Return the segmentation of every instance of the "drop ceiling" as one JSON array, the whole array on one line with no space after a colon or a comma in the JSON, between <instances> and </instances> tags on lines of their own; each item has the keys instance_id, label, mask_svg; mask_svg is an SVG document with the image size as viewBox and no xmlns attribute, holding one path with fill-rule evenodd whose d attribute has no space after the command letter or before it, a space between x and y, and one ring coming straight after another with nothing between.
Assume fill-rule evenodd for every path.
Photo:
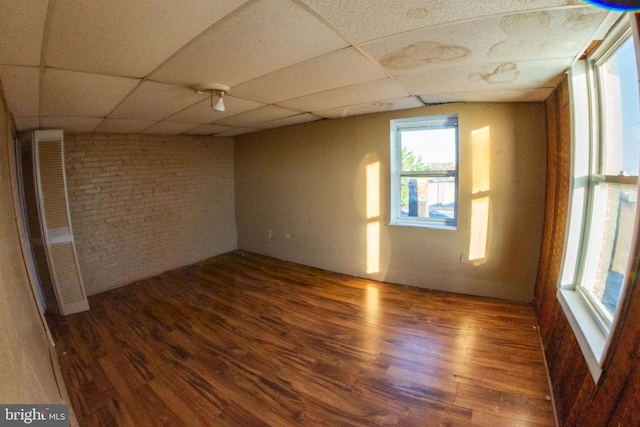
<instances>
[{"instance_id":1,"label":"drop ceiling","mask_svg":"<svg viewBox=\"0 0 640 427\"><path fill-rule=\"evenodd\" d=\"M580 57L593 40L601 39L618 15L576 0L386 0L189 0L173 1L0 0L0 78L9 109L19 131L57 127L69 132L97 132L212 135L232 136L259 130L324 119L418 107L432 103L494 101L541 101L547 98L571 63ZM212 111L209 96L196 93L191 87L208 81L231 85L231 91L225 96L226 112Z\"/></svg>"}]
</instances>

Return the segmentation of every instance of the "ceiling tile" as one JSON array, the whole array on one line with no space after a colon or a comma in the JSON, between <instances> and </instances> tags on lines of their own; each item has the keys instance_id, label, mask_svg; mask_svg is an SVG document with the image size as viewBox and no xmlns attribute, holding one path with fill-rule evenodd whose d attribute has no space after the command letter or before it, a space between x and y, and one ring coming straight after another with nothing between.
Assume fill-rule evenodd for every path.
<instances>
[{"instance_id":1,"label":"ceiling tile","mask_svg":"<svg viewBox=\"0 0 640 427\"><path fill-rule=\"evenodd\" d=\"M148 120L160 120L200 101L208 97L206 95L198 94L193 89L184 87L146 81L136 88L108 117L117 118Z\"/></svg>"},{"instance_id":2,"label":"ceiling tile","mask_svg":"<svg viewBox=\"0 0 640 427\"><path fill-rule=\"evenodd\" d=\"M17 65L31 65L36 66L40 64L40 60L43 36L49 0L0 0L0 43L0 64Z\"/></svg>"},{"instance_id":3,"label":"ceiling tile","mask_svg":"<svg viewBox=\"0 0 640 427\"><path fill-rule=\"evenodd\" d=\"M311 58L346 47L347 43L307 11L290 0L263 0L252 3L213 27L182 50L159 68L151 77L155 80L187 86L205 82L218 82L234 86L256 77Z\"/></svg>"},{"instance_id":4,"label":"ceiling tile","mask_svg":"<svg viewBox=\"0 0 640 427\"><path fill-rule=\"evenodd\" d=\"M320 111L333 108L376 101L382 99L390 99L404 97L409 94L393 80L389 78L380 80L353 85L321 92L278 103L278 105L288 108L309 112Z\"/></svg>"},{"instance_id":5,"label":"ceiling tile","mask_svg":"<svg viewBox=\"0 0 640 427\"><path fill-rule=\"evenodd\" d=\"M142 133L149 134L179 134L185 132L198 126L198 125L190 123L163 122L162 122L159 122L144 130Z\"/></svg>"},{"instance_id":6,"label":"ceiling tile","mask_svg":"<svg viewBox=\"0 0 640 427\"><path fill-rule=\"evenodd\" d=\"M206 99L170 117L168 121L184 123L198 123L202 124L217 121L239 113L263 106L264 104L227 95L223 98L226 110L222 112L212 110L210 100Z\"/></svg>"},{"instance_id":7,"label":"ceiling tile","mask_svg":"<svg viewBox=\"0 0 640 427\"><path fill-rule=\"evenodd\" d=\"M348 48L326 54L279 70L264 76L255 79L234 88L234 94L250 99L267 103L274 103L298 97L312 93L349 85L379 79L386 77L385 73L354 48Z\"/></svg>"},{"instance_id":8,"label":"ceiling tile","mask_svg":"<svg viewBox=\"0 0 640 427\"><path fill-rule=\"evenodd\" d=\"M433 26L450 22L466 20L470 18L527 10L568 5L574 5L576 0L511 0L507 1L499 0L470 1L466 0L440 0L432 1L400 0L389 1L381 0L301 0L338 28L351 42L358 43L376 39L393 34L404 32L428 26Z\"/></svg>"},{"instance_id":9,"label":"ceiling tile","mask_svg":"<svg viewBox=\"0 0 640 427\"><path fill-rule=\"evenodd\" d=\"M51 14L46 57L46 66L112 75L144 77L184 45L247 0L222 0L138 1L123 0L95 1L57 0Z\"/></svg>"},{"instance_id":10,"label":"ceiling tile","mask_svg":"<svg viewBox=\"0 0 640 427\"><path fill-rule=\"evenodd\" d=\"M64 116L69 117L104 117L140 82L135 79L66 71L51 69L45 71L44 84L42 91L42 115L56 117Z\"/></svg>"},{"instance_id":11,"label":"ceiling tile","mask_svg":"<svg viewBox=\"0 0 640 427\"><path fill-rule=\"evenodd\" d=\"M272 105L265 106L220 120L215 121L215 123L225 125L241 127L261 127L259 124L266 121L284 118L300 114L300 111L293 110Z\"/></svg>"},{"instance_id":12,"label":"ceiling tile","mask_svg":"<svg viewBox=\"0 0 640 427\"><path fill-rule=\"evenodd\" d=\"M422 73L397 77L399 81L411 94L418 95L434 94L446 92L481 91L522 88L547 87L555 87L559 83L559 79L571 63L571 58L553 60L498 63L448 69L438 69Z\"/></svg>"},{"instance_id":13,"label":"ceiling tile","mask_svg":"<svg viewBox=\"0 0 640 427\"><path fill-rule=\"evenodd\" d=\"M39 115L39 89L40 69L36 67L10 66L0 66L0 77L9 109L15 116L35 117Z\"/></svg>"},{"instance_id":14,"label":"ceiling tile","mask_svg":"<svg viewBox=\"0 0 640 427\"><path fill-rule=\"evenodd\" d=\"M552 88L532 88L528 89L505 89L465 92L442 93L423 96L419 97L427 104L432 103L463 102L539 102L544 101L550 96L554 89Z\"/></svg>"},{"instance_id":15,"label":"ceiling tile","mask_svg":"<svg viewBox=\"0 0 640 427\"><path fill-rule=\"evenodd\" d=\"M42 117L41 120L42 129L62 129L66 132L77 133L88 133L93 131L104 119L98 118L68 117Z\"/></svg>"},{"instance_id":16,"label":"ceiling tile","mask_svg":"<svg viewBox=\"0 0 640 427\"><path fill-rule=\"evenodd\" d=\"M15 122L17 131L22 132L40 129L40 121L38 117L14 117Z\"/></svg>"},{"instance_id":17,"label":"ceiling tile","mask_svg":"<svg viewBox=\"0 0 640 427\"><path fill-rule=\"evenodd\" d=\"M126 134L131 133L138 133L154 124L154 121L142 120L111 119L107 117L95 130L95 132L120 133Z\"/></svg>"},{"instance_id":18,"label":"ceiling tile","mask_svg":"<svg viewBox=\"0 0 640 427\"><path fill-rule=\"evenodd\" d=\"M187 131L183 134L200 135L212 135L230 131L234 130L233 127L211 124L203 125Z\"/></svg>"},{"instance_id":19,"label":"ceiling tile","mask_svg":"<svg viewBox=\"0 0 640 427\"><path fill-rule=\"evenodd\" d=\"M260 127L264 129L274 128L310 122L323 119L322 118L310 113L304 113L297 115L274 120L264 122L260 123Z\"/></svg>"},{"instance_id":20,"label":"ceiling tile","mask_svg":"<svg viewBox=\"0 0 640 427\"><path fill-rule=\"evenodd\" d=\"M579 56L608 12L592 7L575 8L524 13L495 17L425 29L390 37L363 45L362 48L376 60L391 74L397 76L437 68L447 68L460 65L492 61L510 61L572 57Z\"/></svg>"},{"instance_id":21,"label":"ceiling tile","mask_svg":"<svg viewBox=\"0 0 640 427\"><path fill-rule=\"evenodd\" d=\"M356 115L405 109L423 107L423 103L414 97L404 97L402 98L394 99L383 101L376 101L342 107L321 111L316 111L315 114L327 118L333 119Z\"/></svg>"}]
</instances>

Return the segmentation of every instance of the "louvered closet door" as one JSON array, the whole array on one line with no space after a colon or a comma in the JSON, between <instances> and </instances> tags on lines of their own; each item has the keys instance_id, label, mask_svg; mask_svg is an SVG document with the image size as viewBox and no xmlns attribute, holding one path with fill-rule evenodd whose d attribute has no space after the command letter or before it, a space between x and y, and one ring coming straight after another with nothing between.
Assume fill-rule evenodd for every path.
<instances>
[{"instance_id":1,"label":"louvered closet door","mask_svg":"<svg viewBox=\"0 0 640 427\"><path fill-rule=\"evenodd\" d=\"M64 155L62 131L37 131L33 133L34 166L36 183L38 211L45 251L51 278L60 312L65 315L87 310L89 307L77 259L67 199L66 180L64 170ZM43 293L47 293L43 285ZM36 250L34 246L34 259Z\"/></svg>"},{"instance_id":2,"label":"louvered closet door","mask_svg":"<svg viewBox=\"0 0 640 427\"><path fill-rule=\"evenodd\" d=\"M38 201L34 164L34 156L33 141L30 136L28 139L22 139L20 145L20 152L23 198L25 205L26 218L28 235L37 275L43 295L46 311L56 314L62 314L58 301L50 269L45 245L41 230Z\"/></svg>"}]
</instances>

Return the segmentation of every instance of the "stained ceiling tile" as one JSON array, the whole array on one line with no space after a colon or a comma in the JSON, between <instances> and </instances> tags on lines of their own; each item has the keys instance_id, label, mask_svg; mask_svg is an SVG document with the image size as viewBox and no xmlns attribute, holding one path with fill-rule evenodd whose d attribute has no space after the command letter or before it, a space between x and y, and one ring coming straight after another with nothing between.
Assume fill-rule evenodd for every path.
<instances>
[{"instance_id":1,"label":"stained ceiling tile","mask_svg":"<svg viewBox=\"0 0 640 427\"><path fill-rule=\"evenodd\" d=\"M213 124L208 124L206 125L202 125L187 131L183 132L184 134L197 135L212 135L230 131L235 129L232 127Z\"/></svg>"},{"instance_id":2,"label":"stained ceiling tile","mask_svg":"<svg viewBox=\"0 0 640 427\"><path fill-rule=\"evenodd\" d=\"M184 123L198 123L202 124L217 121L225 118L234 115L256 108L263 106L264 104L227 95L223 98L226 109L224 112L219 112L212 109L210 100L206 99L168 118L169 121Z\"/></svg>"},{"instance_id":3,"label":"stained ceiling tile","mask_svg":"<svg viewBox=\"0 0 640 427\"><path fill-rule=\"evenodd\" d=\"M41 123L42 129L64 129L65 132L78 133L86 133L91 132L104 120L101 118L71 117L41 117Z\"/></svg>"},{"instance_id":4,"label":"stained ceiling tile","mask_svg":"<svg viewBox=\"0 0 640 427\"><path fill-rule=\"evenodd\" d=\"M116 119L106 118L95 130L96 132L119 133L138 133L153 125L155 121L141 120L136 120Z\"/></svg>"},{"instance_id":5,"label":"stained ceiling tile","mask_svg":"<svg viewBox=\"0 0 640 427\"><path fill-rule=\"evenodd\" d=\"M146 81L137 88L108 116L114 118L121 118L147 120L161 120L183 109L207 98L207 95L198 94L193 89L179 86L170 85L154 82Z\"/></svg>"},{"instance_id":6,"label":"stained ceiling tile","mask_svg":"<svg viewBox=\"0 0 640 427\"><path fill-rule=\"evenodd\" d=\"M444 92L481 91L523 88L546 87L556 87L562 75L571 62L571 58L565 59L559 59L535 61L511 62L477 65L448 69L438 69L418 74L407 75L398 77L398 81L410 92L415 95L435 94ZM445 88L454 90L442 90Z\"/></svg>"},{"instance_id":7,"label":"stained ceiling tile","mask_svg":"<svg viewBox=\"0 0 640 427\"><path fill-rule=\"evenodd\" d=\"M338 28L352 43L359 43L428 26L434 26L446 23L465 20L473 18L527 10L570 5L574 5L576 0L511 0L507 1L499 0L470 1L466 0L429 1L401 0L388 1L382 0L301 0Z\"/></svg>"},{"instance_id":8,"label":"stained ceiling tile","mask_svg":"<svg viewBox=\"0 0 640 427\"><path fill-rule=\"evenodd\" d=\"M16 116L34 117L39 115L39 89L40 69L36 67L10 66L0 66L0 77L6 98L7 103L11 112Z\"/></svg>"},{"instance_id":9,"label":"stained ceiling tile","mask_svg":"<svg viewBox=\"0 0 640 427\"><path fill-rule=\"evenodd\" d=\"M326 110L314 112L319 116L333 119L356 115L367 114L388 111L422 107L424 104L414 97L402 97L404 98L393 99L382 101L367 102L362 104L352 105Z\"/></svg>"},{"instance_id":10,"label":"stained ceiling tile","mask_svg":"<svg viewBox=\"0 0 640 427\"><path fill-rule=\"evenodd\" d=\"M42 102L41 111L44 116L58 117L62 116L71 117L104 117L140 82L135 79L66 71L51 69L46 69L41 101Z\"/></svg>"},{"instance_id":11,"label":"stained ceiling tile","mask_svg":"<svg viewBox=\"0 0 640 427\"><path fill-rule=\"evenodd\" d=\"M322 118L310 113L305 113L292 116L273 120L260 123L260 127L264 129L274 128L310 122L323 119Z\"/></svg>"},{"instance_id":12,"label":"stained ceiling tile","mask_svg":"<svg viewBox=\"0 0 640 427\"><path fill-rule=\"evenodd\" d=\"M179 134L185 132L198 126L198 125L190 123L182 123L170 122L162 121L164 122L159 122L144 130L142 133L149 134Z\"/></svg>"},{"instance_id":13,"label":"stained ceiling tile","mask_svg":"<svg viewBox=\"0 0 640 427\"><path fill-rule=\"evenodd\" d=\"M267 121L284 118L300 114L300 111L293 110L272 105L265 106L220 120L215 121L216 124L243 127L261 127L259 123Z\"/></svg>"},{"instance_id":14,"label":"stained ceiling tile","mask_svg":"<svg viewBox=\"0 0 640 427\"><path fill-rule=\"evenodd\" d=\"M254 2L213 27L179 52L159 68L151 77L155 80L187 86L207 82L218 82L234 86L259 76L276 70L347 46L347 43L307 11L290 0L264 0Z\"/></svg>"},{"instance_id":15,"label":"stained ceiling tile","mask_svg":"<svg viewBox=\"0 0 640 427\"><path fill-rule=\"evenodd\" d=\"M541 11L493 17L467 22L423 29L382 39L362 46L364 50L376 60L391 74L395 76L419 72L429 69L454 67L463 64L470 64L491 61L515 61L535 58L542 59L573 57L581 54L599 25L606 16L606 12L590 7Z\"/></svg>"},{"instance_id":16,"label":"stained ceiling tile","mask_svg":"<svg viewBox=\"0 0 640 427\"><path fill-rule=\"evenodd\" d=\"M343 106L359 104L376 101L382 99L390 99L404 97L409 95L403 88L390 78L386 79L363 83L330 90L309 95L278 103L278 105L288 108L310 112L320 111Z\"/></svg>"},{"instance_id":17,"label":"stained ceiling tile","mask_svg":"<svg viewBox=\"0 0 640 427\"><path fill-rule=\"evenodd\" d=\"M426 104L435 103L458 102L541 102L546 100L553 92L553 88L531 88L529 89L506 89L464 92L442 93L422 96L420 97Z\"/></svg>"},{"instance_id":18,"label":"stained ceiling tile","mask_svg":"<svg viewBox=\"0 0 640 427\"><path fill-rule=\"evenodd\" d=\"M387 75L354 48L348 48L326 54L282 69L250 81L234 88L234 94L261 102L270 103L278 102L317 92L367 81L382 79Z\"/></svg>"},{"instance_id":19,"label":"stained ceiling tile","mask_svg":"<svg viewBox=\"0 0 640 427\"><path fill-rule=\"evenodd\" d=\"M144 77L184 45L247 0L232 0L138 1L123 0L95 1L57 0L52 11L46 57L46 65L65 69L132 77Z\"/></svg>"},{"instance_id":20,"label":"stained ceiling tile","mask_svg":"<svg viewBox=\"0 0 640 427\"><path fill-rule=\"evenodd\" d=\"M0 49L0 64L17 65L31 65L36 66L40 64L41 50L48 5L48 0L0 0L0 7Z\"/></svg>"}]
</instances>

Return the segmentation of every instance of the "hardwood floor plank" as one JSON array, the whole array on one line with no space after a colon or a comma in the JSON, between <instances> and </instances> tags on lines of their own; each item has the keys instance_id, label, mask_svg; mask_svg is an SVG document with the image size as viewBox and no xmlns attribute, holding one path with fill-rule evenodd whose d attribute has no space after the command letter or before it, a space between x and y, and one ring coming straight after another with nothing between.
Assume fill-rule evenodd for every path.
<instances>
[{"instance_id":1,"label":"hardwood floor plank","mask_svg":"<svg viewBox=\"0 0 640 427\"><path fill-rule=\"evenodd\" d=\"M437 292L370 281L298 265L240 251L236 251L90 297L91 311L65 317L46 315L57 344L58 358L81 426L147 425L196 426L484 426L488 425L553 426L553 416L535 316L530 305Z\"/></svg>"}]
</instances>

